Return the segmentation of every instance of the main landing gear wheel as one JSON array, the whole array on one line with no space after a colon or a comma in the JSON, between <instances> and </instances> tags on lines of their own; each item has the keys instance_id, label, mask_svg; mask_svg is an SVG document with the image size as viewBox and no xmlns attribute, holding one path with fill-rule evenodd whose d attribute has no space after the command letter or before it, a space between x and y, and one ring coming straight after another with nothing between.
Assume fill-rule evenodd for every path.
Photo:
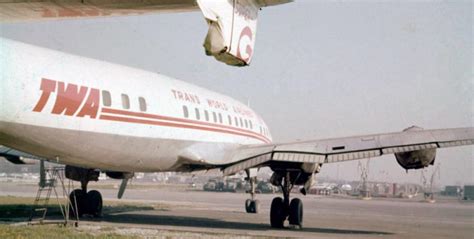
<instances>
[{"instance_id":1,"label":"main landing gear wheel","mask_svg":"<svg viewBox=\"0 0 474 239\"><path fill-rule=\"evenodd\" d=\"M258 200L247 199L245 203L246 212L249 213L258 213L260 208L260 201Z\"/></svg>"},{"instance_id":2,"label":"main landing gear wheel","mask_svg":"<svg viewBox=\"0 0 474 239\"><path fill-rule=\"evenodd\" d=\"M95 190L92 190L86 193L81 189L75 189L69 196L71 204L69 208L69 215L75 218L76 204L77 206L77 217L82 217L85 213L94 217L102 217L102 209L103 203L101 193Z\"/></svg>"},{"instance_id":3,"label":"main landing gear wheel","mask_svg":"<svg viewBox=\"0 0 474 239\"><path fill-rule=\"evenodd\" d=\"M275 197L272 201L271 205L270 214L270 222L272 227L277 228L283 228L284 224L284 222L287 216L287 211L286 213L284 202L282 198L280 197Z\"/></svg>"},{"instance_id":4,"label":"main landing gear wheel","mask_svg":"<svg viewBox=\"0 0 474 239\"><path fill-rule=\"evenodd\" d=\"M69 211L69 215L74 218L76 214L77 216L78 217L82 217L86 212L86 205L87 207L86 200L87 194L85 194L83 190L79 189L76 189L70 193L69 197L71 205L70 204ZM76 211L77 208L77 213Z\"/></svg>"},{"instance_id":5,"label":"main landing gear wheel","mask_svg":"<svg viewBox=\"0 0 474 239\"><path fill-rule=\"evenodd\" d=\"M95 190L92 190L87 193L88 209L88 213L93 216L96 217L101 217L102 215L102 209L103 203L101 193Z\"/></svg>"},{"instance_id":6,"label":"main landing gear wheel","mask_svg":"<svg viewBox=\"0 0 474 239\"><path fill-rule=\"evenodd\" d=\"M289 208L289 218L288 216L289 224L291 225L298 226L296 227L302 228L303 224L303 205L302 201L298 198L294 198L293 200L292 198Z\"/></svg>"},{"instance_id":7,"label":"main landing gear wheel","mask_svg":"<svg viewBox=\"0 0 474 239\"><path fill-rule=\"evenodd\" d=\"M282 182L280 184L283 194L283 198L279 197L274 198L271 205L270 214L270 223L273 228L283 228L285 220L288 219L289 225L297 227L301 229L303 225L303 203L299 198L295 198L290 201L290 193L294 183L290 181L290 173L286 171L286 175L282 178Z\"/></svg>"}]
</instances>

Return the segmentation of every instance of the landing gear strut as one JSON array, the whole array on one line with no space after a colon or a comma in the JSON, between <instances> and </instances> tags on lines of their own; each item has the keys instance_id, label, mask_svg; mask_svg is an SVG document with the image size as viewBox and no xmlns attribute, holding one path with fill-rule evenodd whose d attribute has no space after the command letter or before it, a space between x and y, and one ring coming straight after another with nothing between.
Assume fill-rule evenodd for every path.
<instances>
[{"instance_id":1,"label":"landing gear strut","mask_svg":"<svg viewBox=\"0 0 474 239\"><path fill-rule=\"evenodd\" d=\"M71 216L82 217L85 213L94 217L102 217L102 207L103 203L101 193L95 190L87 191L87 188L89 181L97 181L99 174L98 172L91 169L86 169L75 167L70 166L66 166L66 177L81 182L81 189L76 189L70 193L69 198L72 205L69 212Z\"/></svg>"},{"instance_id":2,"label":"landing gear strut","mask_svg":"<svg viewBox=\"0 0 474 239\"><path fill-rule=\"evenodd\" d=\"M246 200L245 203L245 208L247 213L258 213L260 208L260 201L256 199L255 198L255 189L256 177L250 177L250 171L248 170L246 170L246 174L247 174L246 180L249 181L251 188L249 191L251 198Z\"/></svg>"},{"instance_id":3,"label":"landing gear strut","mask_svg":"<svg viewBox=\"0 0 474 239\"><path fill-rule=\"evenodd\" d=\"M303 224L303 206L302 202L299 198L295 198L290 201L290 193L293 187L293 183L291 181L290 172L286 172L285 176L284 176L280 185L283 193L283 198L279 197L275 197L272 202L270 212L270 222L272 227L277 228L283 228L285 220L288 218L289 224L296 227L302 228Z\"/></svg>"}]
</instances>

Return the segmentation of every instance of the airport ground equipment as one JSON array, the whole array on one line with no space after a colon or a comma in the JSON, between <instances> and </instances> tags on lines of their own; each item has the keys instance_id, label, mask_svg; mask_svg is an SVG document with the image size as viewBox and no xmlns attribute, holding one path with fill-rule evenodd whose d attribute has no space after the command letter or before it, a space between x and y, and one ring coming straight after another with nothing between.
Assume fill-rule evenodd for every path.
<instances>
[{"instance_id":1,"label":"airport ground equipment","mask_svg":"<svg viewBox=\"0 0 474 239\"><path fill-rule=\"evenodd\" d=\"M77 204L73 204L68 196L69 192L73 185L71 180L68 180L67 185L65 182L64 167L49 167L45 168L44 161L40 161L40 180L38 189L30 215L29 220L29 225L42 224L58 224L78 226L79 219L78 215ZM48 212L49 209L51 196L55 199L56 203L60 210L63 220L47 220ZM55 189L59 186L59 190Z\"/></svg>"}]
</instances>

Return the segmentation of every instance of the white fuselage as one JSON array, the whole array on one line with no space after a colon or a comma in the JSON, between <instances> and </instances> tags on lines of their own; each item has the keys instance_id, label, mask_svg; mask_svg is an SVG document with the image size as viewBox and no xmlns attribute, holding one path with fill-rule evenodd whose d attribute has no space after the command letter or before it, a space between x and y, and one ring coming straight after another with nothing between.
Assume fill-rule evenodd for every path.
<instances>
[{"instance_id":1,"label":"white fuselage","mask_svg":"<svg viewBox=\"0 0 474 239\"><path fill-rule=\"evenodd\" d=\"M242 145L271 143L271 137L266 125L260 117L248 107L229 97L161 75L101 61L75 56L6 39L0 39L0 144L66 164L85 167L119 171L162 171L177 170L183 162L200 162L213 165L229 163L233 150Z\"/></svg>"}]
</instances>

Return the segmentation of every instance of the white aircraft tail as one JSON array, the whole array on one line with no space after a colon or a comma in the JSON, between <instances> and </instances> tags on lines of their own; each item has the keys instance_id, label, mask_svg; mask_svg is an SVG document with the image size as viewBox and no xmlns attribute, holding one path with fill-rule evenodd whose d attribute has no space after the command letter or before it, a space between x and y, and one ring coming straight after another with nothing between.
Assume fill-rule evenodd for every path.
<instances>
[{"instance_id":1,"label":"white aircraft tail","mask_svg":"<svg viewBox=\"0 0 474 239\"><path fill-rule=\"evenodd\" d=\"M209 26L209 30L204 42L204 47L207 55L214 56L216 59L229 65L238 66L245 66L249 64L252 58L254 48L257 25L257 21L258 11L262 5L256 0L227 0L223 1L207 0L196 0Z\"/></svg>"}]
</instances>

